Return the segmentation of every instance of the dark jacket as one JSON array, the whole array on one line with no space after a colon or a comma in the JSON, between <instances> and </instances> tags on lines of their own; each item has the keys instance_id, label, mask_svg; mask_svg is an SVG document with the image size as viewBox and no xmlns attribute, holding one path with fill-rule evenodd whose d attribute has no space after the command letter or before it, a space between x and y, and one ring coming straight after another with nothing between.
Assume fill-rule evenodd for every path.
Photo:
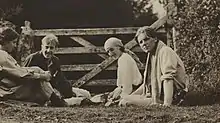
<instances>
[{"instance_id":1,"label":"dark jacket","mask_svg":"<svg viewBox=\"0 0 220 123\"><path fill-rule=\"evenodd\" d=\"M27 67L33 66L37 66L44 70L45 71L50 71L52 75L52 79L50 83L51 83L52 87L59 91L63 97L68 98L68 97L72 97L73 95L71 83L68 81L67 80L61 70L60 65L59 58L54 55L53 55L51 59L47 59L43 56L42 52L39 51L29 55L26 59L24 63L24 66Z\"/></svg>"}]
</instances>

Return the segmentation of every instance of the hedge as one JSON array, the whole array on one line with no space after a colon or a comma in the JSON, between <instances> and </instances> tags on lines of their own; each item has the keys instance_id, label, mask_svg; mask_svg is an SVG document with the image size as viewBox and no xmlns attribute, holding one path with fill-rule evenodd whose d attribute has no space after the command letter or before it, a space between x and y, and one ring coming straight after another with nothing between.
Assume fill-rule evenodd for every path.
<instances>
[{"instance_id":1,"label":"hedge","mask_svg":"<svg viewBox=\"0 0 220 123\"><path fill-rule=\"evenodd\" d=\"M220 24L220 0L186 0L188 1L177 2L178 9L178 13L176 17L174 17L175 21L174 25L178 33L176 36L177 40L178 53L181 57L185 64L187 73L191 76L190 89L199 93L206 96L211 96L216 99L220 96Z\"/></svg>"}]
</instances>

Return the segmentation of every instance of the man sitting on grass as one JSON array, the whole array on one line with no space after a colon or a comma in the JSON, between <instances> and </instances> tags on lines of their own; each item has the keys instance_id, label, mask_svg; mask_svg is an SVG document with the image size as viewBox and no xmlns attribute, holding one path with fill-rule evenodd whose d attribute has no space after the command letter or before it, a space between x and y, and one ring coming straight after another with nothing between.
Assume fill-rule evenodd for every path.
<instances>
[{"instance_id":1,"label":"man sitting on grass","mask_svg":"<svg viewBox=\"0 0 220 123\"><path fill-rule=\"evenodd\" d=\"M49 81L51 80L51 75L50 71L45 71L38 67L21 67L17 62L9 53L11 53L16 46L17 42L18 34L16 31L11 28L7 27L3 27L1 28L0 29L0 99L5 100L9 99L16 100L24 101L33 102L43 105L44 105L44 103L50 100L52 105L61 107L63 106L67 106L67 103L57 95L54 92L54 90L51 85Z\"/></svg>"},{"instance_id":2,"label":"man sitting on grass","mask_svg":"<svg viewBox=\"0 0 220 123\"><path fill-rule=\"evenodd\" d=\"M60 96L68 102L71 100L75 102L70 102L71 104L78 103L80 103L76 105L80 105L81 101L85 99L85 98L89 99L91 97L89 92L85 90L77 88L72 88L72 86L70 82L66 79L62 71L61 70L60 62L59 58L54 55L54 53L59 43L58 37L52 34L48 34L42 39L41 50L32 54L31 54L27 57L25 63L24 61L24 66L28 67L33 66L37 66L46 71L50 71L52 77L50 82L52 86L57 92ZM72 99L67 99L67 98L71 98Z\"/></svg>"}]
</instances>

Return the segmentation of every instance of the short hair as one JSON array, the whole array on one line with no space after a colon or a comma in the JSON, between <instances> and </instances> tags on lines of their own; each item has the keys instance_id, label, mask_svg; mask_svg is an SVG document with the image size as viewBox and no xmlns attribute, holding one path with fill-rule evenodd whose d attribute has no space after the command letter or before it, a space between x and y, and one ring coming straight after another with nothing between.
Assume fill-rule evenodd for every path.
<instances>
[{"instance_id":1,"label":"short hair","mask_svg":"<svg viewBox=\"0 0 220 123\"><path fill-rule=\"evenodd\" d=\"M138 44L138 40L137 40L139 35L143 33L147 36L153 38L157 39L157 32L152 28L148 26L143 27L139 28L135 36L135 40Z\"/></svg>"},{"instance_id":2,"label":"short hair","mask_svg":"<svg viewBox=\"0 0 220 123\"><path fill-rule=\"evenodd\" d=\"M58 37L53 34L49 34L45 36L42 40L42 44L46 42L53 42L57 47L59 44Z\"/></svg>"},{"instance_id":3,"label":"short hair","mask_svg":"<svg viewBox=\"0 0 220 123\"><path fill-rule=\"evenodd\" d=\"M14 40L18 38L19 36L19 34L13 29L9 27L4 27L0 28L0 43L1 45Z\"/></svg>"}]
</instances>

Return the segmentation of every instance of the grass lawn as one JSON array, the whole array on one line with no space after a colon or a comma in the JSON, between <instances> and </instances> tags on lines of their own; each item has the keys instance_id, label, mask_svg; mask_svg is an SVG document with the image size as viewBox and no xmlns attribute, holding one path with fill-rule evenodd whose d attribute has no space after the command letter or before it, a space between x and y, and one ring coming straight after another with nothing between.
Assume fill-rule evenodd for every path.
<instances>
[{"instance_id":1,"label":"grass lawn","mask_svg":"<svg viewBox=\"0 0 220 123\"><path fill-rule=\"evenodd\" d=\"M26 123L35 122L40 122L44 123L45 122L52 123L50 122L57 123L55 122L64 123L68 122L73 123L93 123L97 122L110 123L151 123L168 123L166 122L175 123L183 122L188 123L209 123L220 122L220 104L216 104L204 106L177 107L173 107L169 108L152 106L150 107L139 107L135 106L123 107L111 106L113 107L95 106L72 107L66 108L39 107L34 107L18 105L9 105L5 103L0 103L0 118L2 123L7 123L28 122Z\"/></svg>"}]
</instances>

